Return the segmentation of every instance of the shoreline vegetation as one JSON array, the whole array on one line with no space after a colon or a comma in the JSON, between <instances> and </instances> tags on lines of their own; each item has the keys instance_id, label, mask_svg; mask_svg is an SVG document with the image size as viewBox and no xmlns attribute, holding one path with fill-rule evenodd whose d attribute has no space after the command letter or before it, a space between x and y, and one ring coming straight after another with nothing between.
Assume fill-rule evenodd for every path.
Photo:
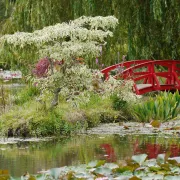
<instances>
[{"instance_id":1,"label":"shoreline vegetation","mask_svg":"<svg viewBox=\"0 0 180 180\"><path fill-rule=\"evenodd\" d=\"M0 117L1 120L0 127L1 136L8 137L21 137L25 138L34 137L61 136L67 136L79 133L92 134L134 134L155 134L162 133L171 135L173 134L179 136L178 131L180 128L180 123L178 119L179 106L178 101L179 93L177 92L173 94L169 92L162 93L151 96L147 96L138 100L138 103L132 104L120 100L115 96L103 98L97 94L92 93L88 102L75 107L75 104L70 103L61 97L59 97L60 103L56 107L52 109L49 102L43 103L38 99L40 91L34 86L28 86L28 85L12 96L10 96L11 101L7 102L6 109L8 109L8 103L11 104L7 112L2 113ZM178 107L175 110L176 117L172 118L169 118L170 116L167 111L168 108L175 105ZM146 111L148 110L153 115L150 107L157 111L156 118L152 119ZM163 107L161 103L161 108L156 104L164 98L166 97L163 103L168 107ZM170 105L170 100L172 101L175 96L177 101ZM146 106L146 109L144 117L141 115ZM152 102L157 105L157 110L153 106ZM159 108L161 112L157 113ZM167 99L168 95L170 99ZM170 109L169 113L172 113ZM137 114L141 112L139 116ZM166 117L164 114L166 111ZM168 102L169 106L167 106Z\"/></svg>"},{"instance_id":2,"label":"shoreline vegetation","mask_svg":"<svg viewBox=\"0 0 180 180\"><path fill-rule=\"evenodd\" d=\"M36 87L28 87L24 88L11 98L11 108L6 112L1 114L0 118L1 120L0 124L1 136L12 137L16 137L20 136L25 137L35 137L67 135L87 129L88 127L92 127L96 126L101 122L118 122L119 118L123 117L121 113L117 111L112 108L112 103L110 99L102 99L96 94L92 95L91 99L88 104L77 107L71 104L60 98L61 103L53 109L50 107L48 102L44 103L39 102L38 98L39 92ZM8 109L8 104L6 108Z\"/></svg>"}]
</instances>

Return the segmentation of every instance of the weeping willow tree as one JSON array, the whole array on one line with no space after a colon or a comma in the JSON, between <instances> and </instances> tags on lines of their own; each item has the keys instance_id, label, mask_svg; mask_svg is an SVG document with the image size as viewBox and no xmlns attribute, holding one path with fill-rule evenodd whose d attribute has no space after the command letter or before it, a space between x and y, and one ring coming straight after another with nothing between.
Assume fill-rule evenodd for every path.
<instances>
[{"instance_id":1,"label":"weeping willow tree","mask_svg":"<svg viewBox=\"0 0 180 180\"><path fill-rule=\"evenodd\" d=\"M127 59L180 59L180 1L176 0L97 0L79 0L77 1L71 0L14 0L14 7L10 17L6 20L1 29L1 34L13 33L19 31L31 32L35 30L43 28L44 26L53 25L60 22L74 19L83 15L90 16L102 15L101 16L113 15L119 19L119 24L114 33L114 37L108 40L108 44L101 55L101 57L106 66L119 62L123 54L127 54ZM12 52L7 49L2 55L1 53L0 61L2 62L18 64L17 62L25 63L25 56L22 52L20 55L16 52ZM0 0L4 2L6 9L12 5L12 1L6 0ZM28 54L29 61L36 56L33 52ZM92 60L91 66L95 65Z\"/></svg>"},{"instance_id":2,"label":"weeping willow tree","mask_svg":"<svg viewBox=\"0 0 180 180\"><path fill-rule=\"evenodd\" d=\"M129 2L130 8L124 8L128 11L127 14L129 14L127 18L128 28L128 51L129 59L180 59L180 1L174 0L137 0Z\"/></svg>"},{"instance_id":3,"label":"weeping willow tree","mask_svg":"<svg viewBox=\"0 0 180 180\"><path fill-rule=\"evenodd\" d=\"M0 0L3 1L7 9L11 8L12 3L14 7L11 16L6 22L1 30L2 34L13 33L19 31L23 31L31 32L38 29L41 29L46 26L51 25L69 20L73 18L72 16L71 9L71 2L67 0L37 0L16 0L12 1L6 0Z\"/></svg>"}]
</instances>

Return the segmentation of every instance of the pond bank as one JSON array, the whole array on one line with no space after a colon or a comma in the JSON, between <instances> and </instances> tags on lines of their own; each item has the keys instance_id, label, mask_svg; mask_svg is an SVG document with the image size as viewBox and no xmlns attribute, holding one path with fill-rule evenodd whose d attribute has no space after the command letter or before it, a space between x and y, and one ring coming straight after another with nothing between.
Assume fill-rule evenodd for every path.
<instances>
[{"instance_id":1,"label":"pond bank","mask_svg":"<svg viewBox=\"0 0 180 180\"><path fill-rule=\"evenodd\" d=\"M90 134L116 134L120 135L135 134L157 134L162 133L160 134L175 135L180 136L180 131L179 133L180 127L180 120L172 120L172 121L161 123L159 128L154 127L149 123L128 122L122 123L107 123L98 125L98 126L87 130L85 133Z\"/></svg>"}]
</instances>

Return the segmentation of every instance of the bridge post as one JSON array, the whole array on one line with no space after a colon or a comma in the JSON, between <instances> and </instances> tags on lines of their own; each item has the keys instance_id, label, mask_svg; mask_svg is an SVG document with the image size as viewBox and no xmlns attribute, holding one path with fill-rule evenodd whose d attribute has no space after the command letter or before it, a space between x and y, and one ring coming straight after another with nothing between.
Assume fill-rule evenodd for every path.
<instances>
[{"instance_id":1,"label":"bridge post","mask_svg":"<svg viewBox=\"0 0 180 180\"><path fill-rule=\"evenodd\" d=\"M152 76L148 77L148 84L152 84L153 85L154 84L154 80L153 75L155 71L154 70L154 63L149 63L148 66L148 71L151 75Z\"/></svg>"},{"instance_id":2,"label":"bridge post","mask_svg":"<svg viewBox=\"0 0 180 180\"><path fill-rule=\"evenodd\" d=\"M175 71L175 64L172 60L171 69L171 84L175 85L175 79L173 71L174 73Z\"/></svg>"}]
</instances>

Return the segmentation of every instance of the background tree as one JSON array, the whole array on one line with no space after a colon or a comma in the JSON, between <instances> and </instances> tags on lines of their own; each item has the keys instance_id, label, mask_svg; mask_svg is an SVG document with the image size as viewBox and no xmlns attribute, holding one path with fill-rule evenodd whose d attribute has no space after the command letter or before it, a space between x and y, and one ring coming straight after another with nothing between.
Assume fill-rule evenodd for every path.
<instances>
[{"instance_id":1,"label":"background tree","mask_svg":"<svg viewBox=\"0 0 180 180\"><path fill-rule=\"evenodd\" d=\"M120 0L81 0L77 1L71 0L38 0L40 1L32 0L16 0L11 17L5 22L1 31L2 34L13 33L17 31L26 31L31 32L35 30L43 28L44 26L53 25L60 22L74 19L83 15L92 16L103 15L101 16L113 15L118 18L119 24L114 33L114 37L107 40L109 42L105 49L103 49L102 58L106 66L113 64L121 60L122 54L128 54L127 59L180 59L180 37L179 33L180 15L180 1L176 0ZM10 60L16 65L21 62L22 66L25 58L23 54L11 53L7 49L4 57L1 53L0 60L2 62L9 62ZM90 61L89 64L92 67L96 67L95 61ZM33 53L29 53L29 61L32 59ZM6 7L8 8L9 1L6 0Z\"/></svg>"}]
</instances>

